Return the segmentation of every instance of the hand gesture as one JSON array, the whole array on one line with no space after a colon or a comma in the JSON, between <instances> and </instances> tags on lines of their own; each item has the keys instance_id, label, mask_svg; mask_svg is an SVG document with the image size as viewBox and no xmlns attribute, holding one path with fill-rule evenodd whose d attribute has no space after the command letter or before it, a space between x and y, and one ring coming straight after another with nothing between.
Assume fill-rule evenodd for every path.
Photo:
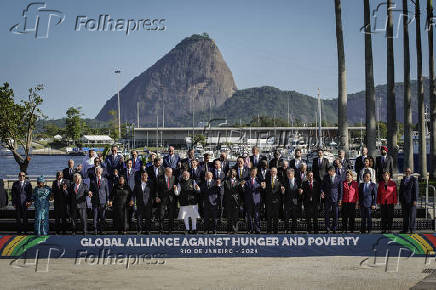
<instances>
[{"instance_id":1,"label":"hand gesture","mask_svg":"<svg viewBox=\"0 0 436 290\"><path fill-rule=\"evenodd\" d=\"M301 189L298 189L298 192L300 196L303 192L303 189L299 188Z\"/></svg>"},{"instance_id":2,"label":"hand gesture","mask_svg":"<svg viewBox=\"0 0 436 290\"><path fill-rule=\"evenodd\" d=\"M176 191L177 190L177 186L175 185L173 185L173 190Z\"/></svg>"},{"instance_id":3,"label":"hand gesture","mask_svg":"<svg viewBox=\"0 0 436 290\"><path fill-rule=\"evenodd\" d=\"M356 209L360 208L359 207L358 201L355 206Z\"/></svg>"},{"instance_id":4,"label":"hand gesture","mask_svg":"<svg viewBox=\"0 0 436 290\"><path fill-rule=\"evenodd\" d=\"M338 206L341 207L342 205L342 201L338 201Z\"/></svg>"},{"instance_id":5,"label":"hand gesture","mask_svg":"<svg viewBox=\"0 0 436 290\"><path fill-rule=\"evenodd\" d=\"M112 201L109 201L108 204L109 207L112 207Z\"/></svg>"},{"instance_id":6,"label":"hand gesture","mask_svg":"<svg viewBox=\"0 0 436 290\"><path fill-rule=\"evenodd\" d=\"M324 199L325 197L325 195L323 191L321 194L321 198Z\"/></svg>"},{"instance_id":7,"label":"hand gesture","mask_svg":"<svg viewBox=\"0 0 436 290\"><path fill-rule=\"evenodd\" d=\"M264 190L266 187L266 183L265 182L261 182L261 186Z\"/></svg>"},{"instance_id":8,"label":"hand gesture","mask_svg":"<svg viewBox=\"0 0 436 290\"><path fill-rule=\"evenodd\" d=\"M132 207L134 204L133 200L132 202L131 200L129 203L129 207L130 205Z\"/></svg>"},{"instance_id":9,"label":"hand gesture","mask_svg":"<svg viewBox=\"0 0 436 290\"><path fill-rule=\"evenodd\" d=\"M198 184L195 184L195 188L197 191L201 189L200 188Z\"/></svg>"},{"instance_id":10,"label":"hand gesture","mask_svg":"<svg viewBox=\"0 0 436 290\"><path fill-rule=\"evenodd\" d=\"M160 203L161 201L162 200L158 197L156 197L156 203Z\"/></svg>"},{"instance_id":11,"label":"hand gesture","mask_svg":"<svg viewBox=\"0 0 436 290\"><path fill-rule=\"evenodd\" d=\"M281 189L282 193L286 192L285 191L285 188L282 184Z\"/></svg>"},{"instance_id":12,"label":"hand gesture","mask_svg":"<svg viewBox=\"0 0 436 290\"><path fill-rule=\"evenodd\" d=\"M88 196L91 197L93 196L93 193L90 191L89 190Z\"/></svg>"},{"instance_id":13,"label":"hand gesture","mask_svg":"<svg viewBox=\"0 0 436 290\"><path fill-rule=\"evenodd\" d=\"M33 203L29 202L26 202L25 205L27 208L31 206L30 205Z\"/></svg>"},{"instance_id":14,"label":"hand gesture","mask_svg":"<svg viewBox=\"0 0 436 290\"><path fill-rule=\"evenodd\" d=\"M372 210L375 210L376 208L375 204L374 206L373 204L371 207Z\"/></svg>"},{"instance_id":15,"label":"hand gesture","mask_svg":"<svg viewBox=\"0 0 436 290\"><path fill-rule=\"evenodd\" d=\"M221 186L221 180L219 179L217 179L217 186Z\"/></svg>"},{"instance_id":16,"label":"hand gesture","mask_svg":"<svg viewBox=\"0 0 436 290\"><path fill-rule=\"evenodd\" d=\"M242 180L240 184L242 185L240 186L244 186L246 182L245 180Z\"/></svg>"}]
</instances>

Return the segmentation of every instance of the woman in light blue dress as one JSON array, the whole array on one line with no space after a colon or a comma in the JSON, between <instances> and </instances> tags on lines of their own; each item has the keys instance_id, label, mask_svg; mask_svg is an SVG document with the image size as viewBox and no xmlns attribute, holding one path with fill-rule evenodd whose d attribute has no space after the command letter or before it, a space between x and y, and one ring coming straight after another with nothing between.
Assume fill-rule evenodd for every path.
<instances>
[{"instance_id":1,"label":"woman in light blue dress","mask_svg":"<svg viewBox=\"0 0 436 290\"><path fill-rule=\"evenodd\" d=\"M34 201L35 213L35 223L34 227L35 235L39 236L44 235L48 235L49 227L49 208L50 204L49 202L51 194L51 189L45 185L45 180L43 176L39 176L37 180L37 188L36 186L33 192L32 199Z\"/></svg>"}]
</instances>

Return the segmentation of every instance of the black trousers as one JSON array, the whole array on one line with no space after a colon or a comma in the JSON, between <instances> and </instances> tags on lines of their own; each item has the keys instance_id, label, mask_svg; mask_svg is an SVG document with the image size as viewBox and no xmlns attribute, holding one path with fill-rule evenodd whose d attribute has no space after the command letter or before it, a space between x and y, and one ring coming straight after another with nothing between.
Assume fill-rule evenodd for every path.
<instances>
[{"instance_id":1,"label":"black trousers","mask_svg":"<svg viewBox=\"0 0 436 290\"><path fill-rule=\"evenodd\" d=\"M318 218L319 214L318 205L316 204L305 204L304 206L304 210L306 218L307 227L307 231L311 232L313 229L316 233L318 230Z\"/></svg>"},{"instance_id":2,"label":"black trousers","mask_svg":"<svg viewBox=\"0 0 436 290\"><path fill-rule=\"evenodd\" d=\"M149 232L151 229L152 211L152 207L149 203L147 206L138 206L136 213L137 215L137 230L141 232L144 231Z\"/></svg>"},{"instance_id":3,"label":"black trousers","mask_svg":"<svg viewBox=\"0 0 436 290\"><path fill-rule=\"evenodd\" d=\"M285 204L284 207L283 215L284 221L285 230L287 231L292 230L290 231L295 232L297 225L297 217L299 213L298 205L296 206L292 204ZM291 224L290 220L292 220ZM301 211L301 206L300 209Z\"/></svg>"},{"instance_id":4,"label":"black trousers","mask_svg":"<svg viewBox=\"0 0 436 290\"><path fill-rule=\"evenodd\" d=\"M385 232L390 232L392 231L393 217L394 209L394 205L392 204L382 204L381 207L381 219L382 231Z\"/></svg>"},{"instance_id":5,"label":"black trousers","mask_svg":"<svg viewBox=\"0 0 436 290\"><path fill-rule=\"evenodd\" d=\"M67 229L67 218L65 214L61 215L60 214L56 214L56 211L55 214L55 227L56 233L65 232Z\"/></svg>"},{"instance_id":6,"label":"black trousers","mask_svg":"<svg viewBox=\"0 0 436 290\"><path fill-rule=\"evenodd\" d=\"M346 202L342 204L342 211L341 209L342 215L342 221L343 231L347 232L348 231L353 232L355 228L355 220L356 208L355 210L356 203L355 203Z\"/></svg>"},{"instance_id":7,"label":"black trousers","mask_svg":"<svg viewBox=\"0 0 436 290\"><path fill-rule=\"evenodd\" d=\"M402 203L403 219L403 231L405 232L409 231L414 232L416 229L416 206L413 205L413 203L404 203L403 205Z\"/></svg>"},{"instance_id":8,"label":"black trousers","mask_svg":"<svg viewBox=\"0 0 436 290\"><path fill-rule=\"evenodd\" d=\"M104 230L106 222L105 216L106 214L106 208L105 204L101 204L93 206L93 217L94 231L102 232Z\"/></svg>"},{"instance_id":9,"label":"black trousers","mask_svg":"<svg viewBox=\"0 0 436 290\"><path fill-rule=\"evenodd\" d=\"M246 218L248 231L252 233L260 233L261 228L260 225L260 218L261 204L259 203L257 204L249 205L244 207Z\"/></svg>"},{"instance_id":10,"label":"black trousers","mask_svg":"<svg viewBox=\"0 0 436 290\"><path fill-rule=\"evenodd\" d=\"M204 220L205 230L207 231L211 231L215 232L216 230L218 215L218 206L216 206L206 205L204 209Z\"/></svg>"},{"instance_id":11,"label":"black trousers","mask_svg":"<svg viewBox=\"0 0 436 290\"><path fill-rule=\"evenodd\" d=\"M73 233L76 233L77 229L77 218L79 218L81 222L82 226L83 233L86 234L87 234L87 209L85 208L77 208L79 209L72 210L71 216L72 230Z\"/></svg>"},{"instance_id":12,"label":"black trousers","mask_svg":"<svg viewBox=\"0 0 436 290\"><path fill-rule=\"evenodd\" d=\"M227 232L231 232L235 233L238 232L239 211L239 207L233 206L235 207L232 207L228 206L225 210L227 222Z\"/></svg>"},{"instance_id":13,"label":"black trousers","mask_svg":"<svg viewBox=\"0 0 436 290\"><path fill-rule=\"evenodd\" d=\"M164 230L164 219L166 214L167 214L168 222L169 222L168 227L168 231L172 233L174 225L174 220L176 213L176 206L174 201L170 202L169 200L163 200L158 204L157 213L156 211L158 221L159 223L159 229L160 231Z\"/></svg>"},{"instance_id":14,"label":"black trousers","mask_svg":"<svg viewBox=\"0 0 436 290\"><path fill-rule=\"evenodd\" d=\"M23 232L27 233L28 223L28 214L27 207L23 205L18 205L16 208L15 213L16 211L16 223L17 233L20 234Z\"/></svg>"},{"instance_id":15,"label":"black trousers","mask_svg":"<svg viewBox=\"0 0 436 290\"><path fill-rule=\"evenodd\" d=\"M372 228L372 212L371 207L362 207L364 206L360 207L361 223L360 232L363 233L367 232L371 232Z\"/></svg>"}]
</instances>

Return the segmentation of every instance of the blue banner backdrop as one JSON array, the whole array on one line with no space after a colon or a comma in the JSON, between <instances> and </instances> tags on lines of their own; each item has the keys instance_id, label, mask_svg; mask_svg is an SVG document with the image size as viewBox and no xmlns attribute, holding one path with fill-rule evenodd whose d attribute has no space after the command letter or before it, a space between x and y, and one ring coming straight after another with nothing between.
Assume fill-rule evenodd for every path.
<instances>
[{"instance_id":1,"label":"blue banner backdrop","mask_svg":"<svg viewBox=\"0 0 436 290\"><path fill-rule=\"evenodd\" d=\"M10 235L0 236L0 258L14 258L26 256L32 257L36 255L41 258L85 258L89 257L110 258L116 256L132 256L178 258L211 257L293 257L316 256L385 256L388 251L392 255L423 257L427 255L433 255L436 247L436 234L407 234L335 235L278 235L140 235L68 236L16 236Z\"/></svg>"}]
</instances>

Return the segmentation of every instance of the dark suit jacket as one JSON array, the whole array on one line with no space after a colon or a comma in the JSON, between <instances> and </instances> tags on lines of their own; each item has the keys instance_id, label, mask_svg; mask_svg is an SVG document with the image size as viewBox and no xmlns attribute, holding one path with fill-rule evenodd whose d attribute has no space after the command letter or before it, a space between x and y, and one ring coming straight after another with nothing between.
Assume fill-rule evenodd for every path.
<instances>
[{"instance_id":1,"label":"dark suit jacket","mask_svg":"<svg viewBox=\"0 0 436 290\"><path fill-rule=\"evenodd\" d=\"M87 169L87 175L90 180L90 182L96 178L96 171L95 167L94 167ZM107 178L108 176L106 169L102 167L103 171L102 173L102 177L103 177Z\"/></svg>"},{"instance_id":2,"label":"dark suit jacket","mask_svg":"<svg viewBox=\"0 0 436 290\"><path fill-rule=\"evenodd\" d=\"M91 180L90 183L90 191L92 192L92 196L91 200L94 207L95 207L99 205L106 204L107 201L109 201L110 190L109 181L104 177L101 178L100 187L96 178Z\"/></svg>"},{"instance_id":3,"label":"dark suit jacket","mask_svg":"<svg viewBox=\"0 0 436 290\"><path fill-rule=\"evenodd\" d=\"M197 167L194 171L194 168L189 169L190 176L190 180L191 179L195 180L198 185L203 177L201 168Z\"/></svg>"},{"instance_id":4,"label":"dark suit jacket","mask_svg":"<svg viewBox=\"0 0 436 290\"><path fill-rule=\"evenodd\" d=\"M152 206L154 197L152 191L152 186L150 182L147 182L146 186L145 187L143 192L142 187L140 182L136 184L132 193L134 195L129 199L133 202L136 198L136 204L139 210L148 207Z\"/></svg>"},{"instance_id":5,"label":"dark suit jacket","mask_svg":"<svg viewBox=\"0 0 436 290\"><path fill-rule=\"evenodd\" d=\"M283 163L283 159L281 158L278 159L274 158L272 159L271 159L269 163L269 167L270 169L274 167L277 168L279 168L281 163L282 161Z\"/></svg>"},{"instance_id":6,"label":"dark suit jacket","mask_svg":"<svg viewBox=\"0 0 436 290\"><path fill-rule=\"evenodd\" d=\"M262 182L269 178L270 178L270 169L266 168L264 174L263 171L260 167L258 170L257 177L258 178L260 182Z\"/></svg>"},{"instance_id":7,"label":"dark suit jacket","mask_svg":"<svg viewBox=\"0 0 436 290\"><path fill-rule=\"evenodd\" d=\"M335 203L342 200L343 188L343 182L340 176L336 174L332 183L330 175L326 174L324 178L322 191L324 192L325 198L327 201Z\"/></svg>"},{"instance_id":8,"label":"dark suit jacket","mask_svg":"<svg viewBox=\"0 0 436 290\"><path fill-rule=\"evenodd\" d=\"M70 208L71 210L80 209L85 209L87 208L86 199L86 195L87 197L89 193L89 189L86 184L82 182L79 186L78 191L76 194L75 189L76 184L74 182L70 184L69 191L69 200Z\"/></svg>"},{"instance_id":9,"label":"dark suit jacket","mask_svg":"<svg viewBox=\"0 0 436 290\"><path fill-rule=\"evenodd\" d=\"M25 202L30 202L32 198L32 187L29 181L25 179L23 187L24 191L24 196L21 196L21 189L20 182L18 181L14 182L12 186L11 192L12 198L12 204L17 207L22 206L24 206Z\"/></svg>"},{"instance_id":10,"label":"dark suit jacket","mask_svg":"<svg viewBox=\"0 0 436 290\"><path fill-rule=\"evenodd\" d=\"M358 156L355 160L355 164L354 168L355 172L357 172L359 174L362 168L363 170L364 166L364 161L365 157L361 156ZM365 156L369 158L371 156ZM358 175L358 179L359 181L359 177Z\"/></svg>"},{"instance_id":11,"label":"dark suit jacket","mask_svg":"<svg viewBox=\"0 0 436 290\"><path fill-rule=\"evenodd\" d=\"M215 180L212 179L209 187L208 188L207 183L205 180L200 186L201 194L203 197L204 202L205 200L205 206L208 207L219 207L219 209L222 205L222 201L224 192L224 188L222 183L220 187L217 185Z\"/></svg>"},{"instance_id":12,"label":"dark suit jacket","mask_svg":"<svg viewBox=\"0 0 436 290\"><path fill-rule=\"evenodd\" d=\"M265 203L267 208L276 207L277 205L278 207L281 202L282 193L281 190L282 183L280 181L279 177L277 176L274 183L274 186L272 186L272 177L269 177L266 181L266 188L264 189Z\"/></svg>"},{"instance_id":13,"label":"dark suit jacket","mask_svg":"<svg viewBox=\"0 0 436 290\"><path fill-rule=\"evenodd\" d=\"M382 180L382 175L384 171L389 171L391 178L393 177L393 158L389 155L387 155L384 163L382 160L382 156L377 156L376 161L376 170L377 180L378 182Z\"/></svg>"},{"instance_id":14,"label":"dark suit jacket","mask_svg":"<svg viewBox=\"0 0 436 290\"><path fill-rule=\"evenodd\" d=\"M244 205L245 209L253 208L255 206L260 205L261 201L261 193L262 189L261 188L260 181L256 178L255 177L254 184L251 183L251 177L247 177L245 180L245 185L241 187L243 193Z\"/></svg>"},{"instance_id":15,"label":"dark suit jacket","mask_svg":"<svg viewBox=\"0 0 436 290\"><path fill-rule=\"evenodd\" d=\"M174 154L172 158L170 160L170 156L168 155L163 158L163 164L164 168L169 168L167 167L174 169L178 168L178 164L180 161L180 157L178 155Z\"/></svg>"},{"instance_id":16,"label":"dark suit jacket","mask_svg":"<svg viewBox=\"0 0 436 290\"><path fill-rule=\"evenodd\" d=\"M68 196L68 188L71 182L67 179L63 178L61 184L60 182L60 185L58 180L53 181L52 185L51 194L53 195L55 212L61 213L65 214L66 208L67 210ZM63 184L67 185L67 189L65 191L63 188Z\"/></svg>"},{"instance_id":17,"label":"dark suit jacket","mask_svg":"<svg viewBox=\"0 0 436 290\"><path fill-rule=\"evenodd\" d=\"M266 160L268 159L264 156L259 154L258 161L257 159L257 164L254 163L254 155L252 155L249 157L250 161L253 165L253 167L261 168L260 167L261 162L262 160Z\"/></svg>"},{"instance_id":18,"label":"dark suit jacket","mask_svg":"<svg viewBox=\"0 0 436 290\"><path fill-rule=\"evenodd\" d=\"M222 168L220 171L220 174L217 174L219 173L215 170L217 169L213 169L212 171L213 175L213 179L220 179L221 181L225 181L223 180L227 177L226 176L224 172Z\"/></svg>"},{"instance_id":19,"label":"dark suit jacket","mask_svg":"<svg viewBox=\"0 0 436 290\"><path fill-rule=\"evenodd\" d=\"M320 203L321 188L321 184L313 178L313 182L312 189L310 189L310 185L308 180L307 180L302 184L303 194L303 203L305 207L316 206Z\"/></svg>"},{"instance_id":20,"label":"dark suit jacket","mask_svg":"<svg viewBox=\"0 0 436 290\"><path fill-rule=\"evenodd\" d=\"M316 179L318 181L323 181L324 176L326 175L328 171L329 163L328 159L324 157L323 158L320 166L318 160L320 159L317 157L313 159L312 166L312 170L314 174L314 179Z\"/></svg>"},{"instance_id":21,"label":"dark suit jacket","mask_svg":"<svg viewBox=\"0 0 436 290\"><path fill-rule=\"evenodd\" d=\"M364 190L364 183L360 183L359 186L359 206L362 207L371 207L372 205L376 206L377 196L377 186L374 182L370 182L370 188L367 193Z\"/></svg>"},{"instance_id":22,"label":"dark suit jacket","mask_svg":"<svg viewBox=\"0 0 436 290\"><path fill-rule=\"evenodd\" d=\"M73 181L73 176L76 172L74 168L72 168L72 172L70 175L70 168L66 167L68 168L63 169L63 178L69 180L69 181Z\"/></svg>"},{"instance_id":23,"label":"dark suit jacket","mask_svg":"<svg viewBox=\"0 0 436 290\"><path fill-rule=\"evenodd\" d=\"M296 169L297 170L299 169L299 165L298 168L297 168L295 164L296 162L295 158L294 160L293 158L289 163L289 167L292 168ZM301 160L300 164L305 161Z\"/></svg>"},{"instance_id":24,"label":"dark suit jacket","mask_svg":"<svg viewBox=\"0 0 436 290\"><path fill-rule=\"evenodd\" d=\"M300 184L297 178L294 178L294 186L291 186L290 180L286 176L286 178L283 182L283 186L285 187L285 191L283 194L283 199L284 209L288 209L293 206L297 206L297 200L299 199L299 195L298 190L300 188Z\"/></svg>"},{"instance_id":25,"label":"dark suit jacket","mask_svg":"<svg viewBox=\"0 0 436 290\"><path fill-rule=\"evenodd\" d=\"M250 172L249 168L248 168L244 166L242 170L242 175L240 175L240 171L238 167L236 168L237 174L237 179L240 180L245 180L248 176L249 178Z\"/></svg>"},{"instance_id":26,"label":"dark suit jacket","mask_svg":"<svg viewBox=\"0 0 436 290\"><path fill-rule=\"evenodd\" d=\"M413 176L410 176L408 180L406 182L405 178L402 179L400 185L399 195L399 199L401 204L410 204L417 200L419 189L418 183L417 179Z\"/></svg>"},{"instance_id":27,"label":"dark suit jacket","mask_svg":"<svg viewBox=\"0 0 436 290\"><path fill-rule=\"evenodd\" d=\"M160 176L158 183L158 190L155 194L161 199L161 203L165 204L169 201L170 203L175 202L174 184L175 185L177 185L176 179L174 175L169 178L169 187L168 189L168 184L165 179L165 175L161 177Z\"/></svg>"},{"instance_id":28,"label":"dark suit jacket","mask_svg":"<svg viewBox=\"0 0 436 290\"><path fill-rule=\"evenodd\" d=\"M132 173L128 174L128 169L126 168L120 173L125 177L126 181L126 184L130 187L131 191L133 191L135 184L135 169L133 168L131 168L131 172Z\"/></svg>"}]
</instances>

